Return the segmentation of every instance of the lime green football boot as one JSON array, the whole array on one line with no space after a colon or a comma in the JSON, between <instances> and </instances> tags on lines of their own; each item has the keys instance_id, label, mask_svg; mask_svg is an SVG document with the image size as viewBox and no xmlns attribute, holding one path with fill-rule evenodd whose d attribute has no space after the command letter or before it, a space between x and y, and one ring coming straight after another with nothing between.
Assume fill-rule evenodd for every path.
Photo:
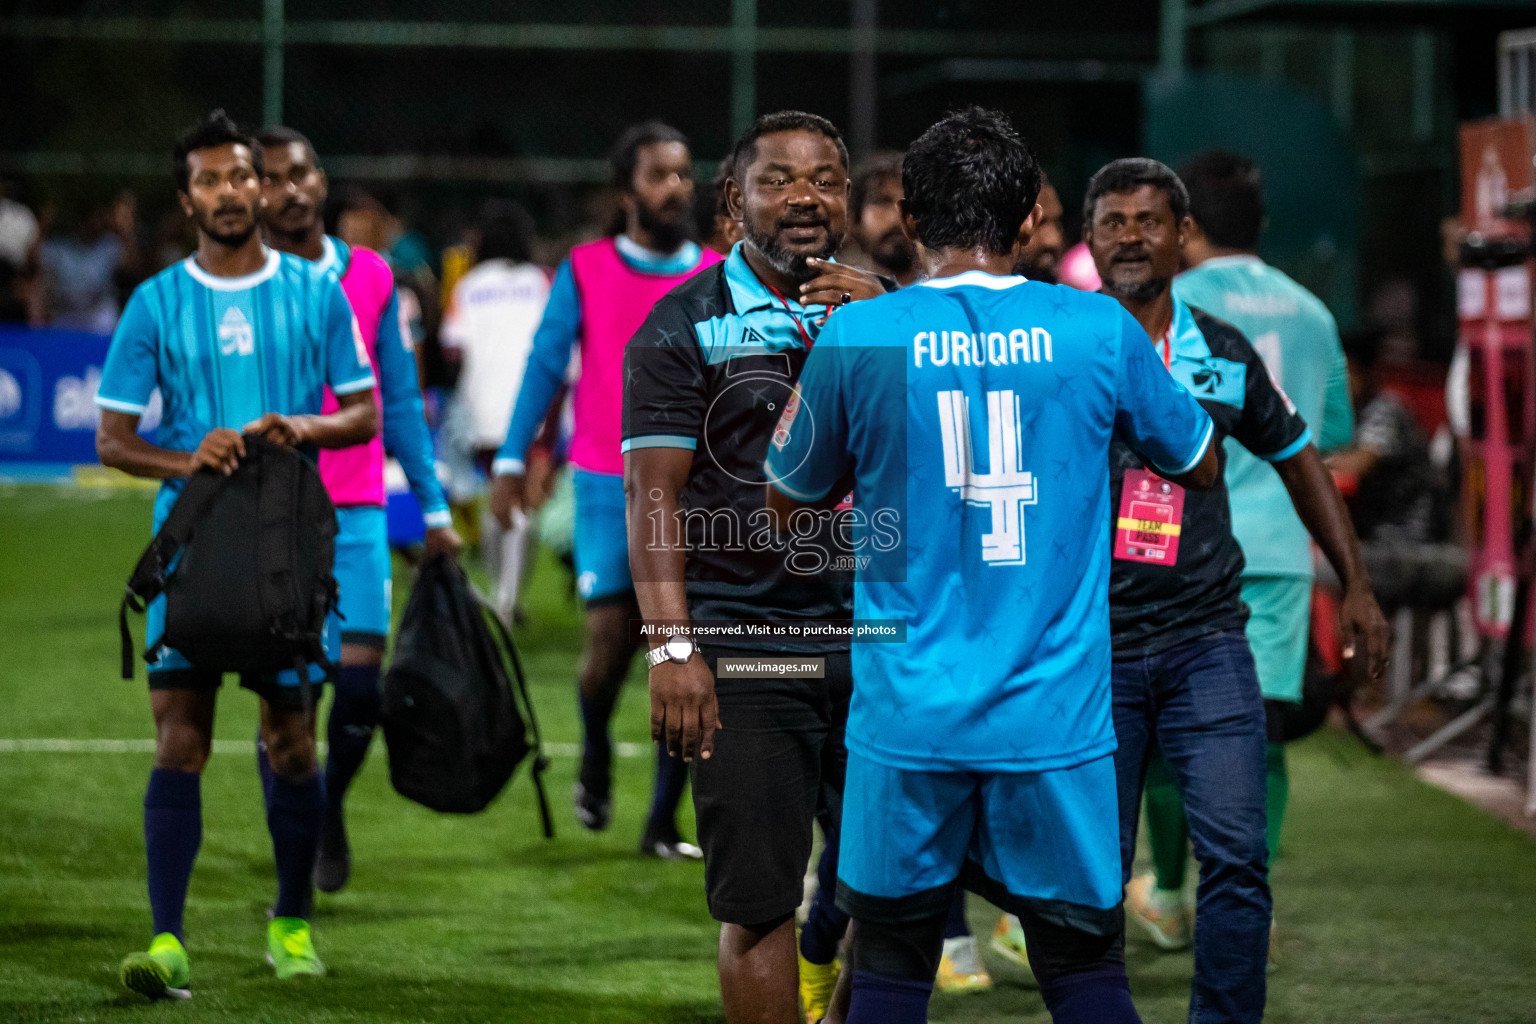
<instances>
[{"instance_id":1,"label":"lime green football boot","mask_svg":"<svg viewBox=\"0 0 1536 1024\"><path fill-rule=\"evenodd\" d=\"M189 987L190 974L188 957L185 949L175 935L167 932L155 935L147 951L130 954L121 963L119 975L121 983L127 988L151 999L168 998L188 999L191 995Z\"/></svg>"},{"instance_id":2,"label":"lime green football boot","mask_svg":"<svg viewBox=\"0 0 1536 1024\"><path fill-rule=\"evenodd\" d=\"M274 917L268 924L268 961L274 968L276 976L280 981L297 977L325 975L325 967L318 957L313 946L309 924L304 919L288 917Z\"/></svg>"}]
</instances>

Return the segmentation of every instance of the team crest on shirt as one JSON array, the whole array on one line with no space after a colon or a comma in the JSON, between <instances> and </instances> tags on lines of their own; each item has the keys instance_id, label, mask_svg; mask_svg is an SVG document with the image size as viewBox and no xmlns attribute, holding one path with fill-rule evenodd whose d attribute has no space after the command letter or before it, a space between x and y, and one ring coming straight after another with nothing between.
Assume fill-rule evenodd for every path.
<instances>
[{"instance_id":1,"label":"team crest on shirt","mask_svg":"<svg viewBox=\"0 0 1536 1024\"><path fill-rule=\"evenodd\" d=\"M217 330L222 355L233 355L246 356L254 353L254 329L238 307L231 306L225 313Z\"/></svg>"},{"instance_id":2,"label":"team crest on shirt","mask_svg":"<svg viewBox=\"0 0 1536 1024\"><path fill-rule=\"evenodd\" d=\"M797 383L785 405L771 439L773 446L779 450L783 450L790 440L790 430L801 406L801 391Z\"/></svg>"},{"instance_id":3,"label":"team crest on shirt","mask_svg":"<svg viewBox=\"0 0 1536 1024\"><path fill-rule=\"evenodd\" d=\"M1198 399L1210 400L1242 409L1245 391L1247 367L1242 363L1213 356L1177 354L1170 368L1173 376Z\"/></svg>"}]
</instances>

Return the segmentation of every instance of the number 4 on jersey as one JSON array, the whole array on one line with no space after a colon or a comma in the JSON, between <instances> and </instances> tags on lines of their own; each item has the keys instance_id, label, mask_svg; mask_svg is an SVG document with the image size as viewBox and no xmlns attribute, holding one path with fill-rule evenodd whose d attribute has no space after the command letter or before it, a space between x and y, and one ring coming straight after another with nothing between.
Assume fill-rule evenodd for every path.
<instances>
[{"instance_id":1,"label":"number 4 on jersey","mask_svg":"<svg viewBox=\"0 0 1536 1024\"><path fill-rule=\"evenodd\" d=\"M1023 507L1038 502L1034 475L1020 466L1022 443L1018 399L1012 390L987 392L988 473L978 472L974 466L970 425L969 402L962 390L938 392L939 419L942 438L946 486L956 491L964 503L989 508L991 529L981 537L983 561L998 565L1025 565Z\"/></svg>"}]
</instances>

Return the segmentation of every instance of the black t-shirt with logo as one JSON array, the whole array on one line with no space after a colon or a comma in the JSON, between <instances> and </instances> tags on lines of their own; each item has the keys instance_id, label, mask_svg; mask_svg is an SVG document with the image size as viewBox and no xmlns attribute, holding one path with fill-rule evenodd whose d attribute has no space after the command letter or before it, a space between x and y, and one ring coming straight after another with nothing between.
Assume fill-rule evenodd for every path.
<instances>
[{"instance_id":1,"label":"black t-shirt with logo","mask_svg":"<svg viewBox=\"0 0 1536 1024\"><path fill-rule=\"evenodd\" d=\"M685 582L690 618L741 622L852 618L852 572L833 561L839 551L829 517L820 531L786 545L772 528L764 507L765 479L762 468L772 434L817 335L825 307L805 307L768 291L745 262L738 247L726 261L701 271L662 298L626 347L622 431L624 451L660 446L693 450L693 462L680 501L688 547ZM729 641L732 646L769 650L846 650L848 640L789 642L745 637Z\"/></svg>"},{"instance_id":2,"label":"black t-shirt with logo","mask_svg":"<svg viewBox=\"0 0 1536 1024\"><path fill-rule=\"evenodd\" d=\"M1244 558L1233 534L1225 475L1225 446L1218 451L1221 473L1210 492L1183 492L1173 560L1165 559L1174 536L1166 527L1151 526L1150 533L1137 533L1138 515L1173 485L1143 476L1144 464L1128 446L1115 441L1110 454L1112 538L1115 548L1110 581L1111 632L1115 659L1125 659L1152 654L1212 632L1243 627L1249 614L1239 595ZM1275 462L1291 457L1312 441L1310 431L1239 329L1175 298L1175 314L1163 352L1171 374L1198 400L1213 420L1213 443L1220 444L1230 437L1259 458ZM1126 480L1133 482L1132 500L1139 489L1156 491L1147 504L1132 505L1122 501Z\"/></svg>"}]
</instances>

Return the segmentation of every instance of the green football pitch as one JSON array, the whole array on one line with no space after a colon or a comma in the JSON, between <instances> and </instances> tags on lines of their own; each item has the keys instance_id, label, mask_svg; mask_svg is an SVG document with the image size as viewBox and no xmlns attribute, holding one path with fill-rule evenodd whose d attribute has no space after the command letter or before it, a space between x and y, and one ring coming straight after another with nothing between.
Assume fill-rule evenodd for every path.
<instances>
[{"instance_id":1,"label":"green football pitch","mask_svg":"<svg viewBox=\"0 0 1536 1024\"><path fill-rule=\"evenodd\" d=\"M376 748L349 800L355 867L349 889L318 901L314 934L330 974L312 983L278 984L263 962L265 918L275 883L251 751L257 701L232 685L225 688L204 789L205 838L192 884L186 924L195 996L191 1002L151 1005L117 989L116 964L150 937L140 822L152 729L142 680L119 681L115 612L123 581L147 538L149 503L145 493L25 487L0 491L0 644L0 1021L296 1021L699 1022L720 1020L714 968L715 928L704 910L701 868L643 860L634 853L653 769L639 746L619 764L616 821L603 835L584 833L568 810L578 731L571 685L579 642L578 618L552 565L541 568L520 639L547 740L559 745L550 780L559 838L544 842L524 770L485 814L471 817L438 816L396 796L388 786L384 752ZM1291 811L1281 857L1274 869L1281 964L1270 977L1269 1020L1278 1024L1536 1021L1536 842L1327 732L1293 748ZM1184 1021L1191 961L1187 954L1162 954L1133 934L1127 947L1134 993L1148 1024ZM934 998L934 1021L1046 1021L1038 995L993 957L997 988L989 994ZM647 735L643 676L636 670L617 725L619 739L640 745ZM972 923L989 931L996 915L973 899ZM397 564L397 607L408 585L409 569Z\"/></svg>"}]
</instances>

